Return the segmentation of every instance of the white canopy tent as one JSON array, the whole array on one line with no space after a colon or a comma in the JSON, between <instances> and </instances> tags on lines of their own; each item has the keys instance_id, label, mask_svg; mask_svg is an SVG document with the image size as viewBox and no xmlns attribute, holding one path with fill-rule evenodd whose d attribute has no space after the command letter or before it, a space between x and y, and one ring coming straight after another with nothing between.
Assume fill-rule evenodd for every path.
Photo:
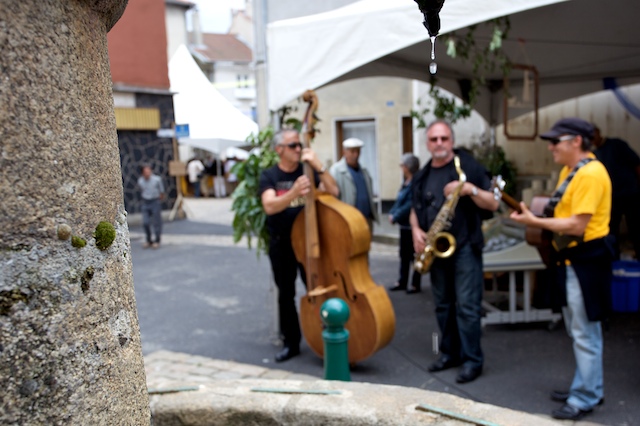
<instances>
[{"instance_id":1,"label":"white canopy tent","mask_svg":"<svg viewBox=\"0 0 640 426\"><path fill-rule=\"evenodd\" d=\"M190 137L186 138L179 138L178 142L183 145L187 145L205 150L217 154L223 154L226 148L231 147L245 145L246 138L252 133L258 133L258 125L236 108L215 89L202 72L185 45L181 45L171 59L169 65L169 74L171 85L171 91L175 92L174 97L174 111L176 123L189 124Z\"/></svg>"},{"instance_id":2,"label":"white canopy tent","mask_svg":"<svg viewBox=\"0 0 640 426\"><path fill-rule=\"evenodd\" d=\"M640 82L640 40L637 36L636 22L640 4L634 0L446 0L441 12L441 35L498 17L510 15L511 29L503 48L513 62L536 66L540 76L540 107L603 89L603 77L614 77L621 86ZM268 83L269 109L276 110L308 89L315 89L334 82L369 76L394 76L429 81L430 46L429 35L422 24L423 18L414 0L361 0L350 5L325 13L270 23L267 32L269 75ZM446 47L441 41L436 43L437 85L460 96L459 80L471 78L471 64L446 56ZM476 108L492 125L500 122L501 103L489 96L489 89L485 87ZM490 36L488 27L479 26L475 38L487 40ZM487 80L502 81L500 70L495 71ZM512 82L510 87L517 88L518 82Z\"/></svg>"}]
</instances>

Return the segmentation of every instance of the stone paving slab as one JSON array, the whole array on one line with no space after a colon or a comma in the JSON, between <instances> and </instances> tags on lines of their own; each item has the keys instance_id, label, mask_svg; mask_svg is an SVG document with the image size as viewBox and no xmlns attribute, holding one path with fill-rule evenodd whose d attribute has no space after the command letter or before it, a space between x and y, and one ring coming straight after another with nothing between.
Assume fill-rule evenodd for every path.
<instances>
[{"instance_id":1,"label":"stone paving slab","mask_svg":"<svg viewBox=\"0 0 640 426\"><path fill-rule=\"evenodd\" d=\"M318 380L318 377L281 370L221 360L216 360L200 356L162 350L150 354L144 357L147 384L149 388L164 388L186 386L190 384L201 384L205 383L212 384L219 380L229 380L255 378L260 379L289 380Z\"/></svg>"}]
</instances>

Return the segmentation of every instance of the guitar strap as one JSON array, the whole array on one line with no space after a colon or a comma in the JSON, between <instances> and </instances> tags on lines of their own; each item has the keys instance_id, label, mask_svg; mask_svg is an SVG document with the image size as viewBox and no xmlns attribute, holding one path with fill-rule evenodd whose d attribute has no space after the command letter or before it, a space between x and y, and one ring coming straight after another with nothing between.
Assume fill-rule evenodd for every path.
<instances>
[{"instance_id":1,"label":"guitar strap","mask_svg":"<svg viewBox=\"0 0 640 426\"><path fill-rule=\"evenodd\" d=\"M544 217L553 217L555 208L558 203L564 194L569 184L579 169L593 160L593 158L587 157L578 162L574 168L553 194L544 209ZM560 250L567 247L572 242L580 243L583 242L583 236L579 236L561 235L553 232L553 241L556 249Z\"/></svg>"}]
</instances>

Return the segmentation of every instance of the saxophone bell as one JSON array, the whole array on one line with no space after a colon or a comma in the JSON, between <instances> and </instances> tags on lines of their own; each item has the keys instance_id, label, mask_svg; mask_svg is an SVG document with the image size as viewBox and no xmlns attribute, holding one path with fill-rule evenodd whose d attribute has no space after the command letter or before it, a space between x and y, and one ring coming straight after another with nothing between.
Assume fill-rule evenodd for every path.
<instances>
[{"instance_id":1,"label":"saxophone bell","mask_svg":"<svg viewBox=\"0 0 640 426\"><path fill-rule=\"evenodd\" d=\"M435 257L442 258L448 258L455 252L456 246L456 241L454 236L447 232L438 232L433 239L433 244L428 246L422 253L416 254L416 257L414 261L414 270L421 274L425 274L428 272Z\"/></svg>"},{"instance_id":2,"label":"saxophone bell","mask_svg":"<svg viewBox=\"0 0 640 426\"><path fill-rule=\"evenodd\" d=\"M435 236L434 243L434 256L441 258L447 258L451 256L454 252L456 248L456 239L451 233L447 232L440 232Z\"/></svg>"}]
</instances>

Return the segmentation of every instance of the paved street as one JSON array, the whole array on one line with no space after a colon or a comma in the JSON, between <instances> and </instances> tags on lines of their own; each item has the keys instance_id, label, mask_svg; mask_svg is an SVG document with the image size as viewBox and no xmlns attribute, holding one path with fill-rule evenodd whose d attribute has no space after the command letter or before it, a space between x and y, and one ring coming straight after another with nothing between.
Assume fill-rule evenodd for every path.
<instances>
[{"instance_id":1,"label":"paved street","mask_svg":"<svg viewBox=\"0 0 640 426\"><path fill-rule=\"evenodd\" d=\"M212 365L232 365L237 371L239 364L250 365L242 370L266 373L265 369L278 369L289 373L323 377L323 363L303 344L302 355L282 364L274 364L273 355L277 350L275 300L268 258L247 249L246 244L233 245L229 200L189 200L187 207L190 219L166 223L162 246L159 250L142 249L143 235L140 225L131 225L134 277L144 356L157 367L150 380L163 372L160 351L171 351L217 360ZM486 360L484 374L476 381L462 386L455 383L456 370L432 374L425 367L436 358L432 351L432 334L437 331L427 279L421 294L390 293L396 316L396 333L390 345L355 366L351 374L354 381L401 385L443 392L530 413L547 414L559 405L548 400L548 391L568 387L573 373L573 359L569 339L562 329L549 331L545 323L485 326L483 342ZM640 423L640 316L636 313L615 315L605 335L605 384L606 403L579 424L633 425ZM370 253L371 276L379 284L387 286L395 281L398 262L396 247L375 243ZM205 374L213 377L221 372L215 369ZM305 290L301 283L298 288L301 295ZM198 374L182 366L184 372ZM169 353L165 358L178 359ZM179 368L171 374L179 374Z\"/></svg>"}]
</instances>

